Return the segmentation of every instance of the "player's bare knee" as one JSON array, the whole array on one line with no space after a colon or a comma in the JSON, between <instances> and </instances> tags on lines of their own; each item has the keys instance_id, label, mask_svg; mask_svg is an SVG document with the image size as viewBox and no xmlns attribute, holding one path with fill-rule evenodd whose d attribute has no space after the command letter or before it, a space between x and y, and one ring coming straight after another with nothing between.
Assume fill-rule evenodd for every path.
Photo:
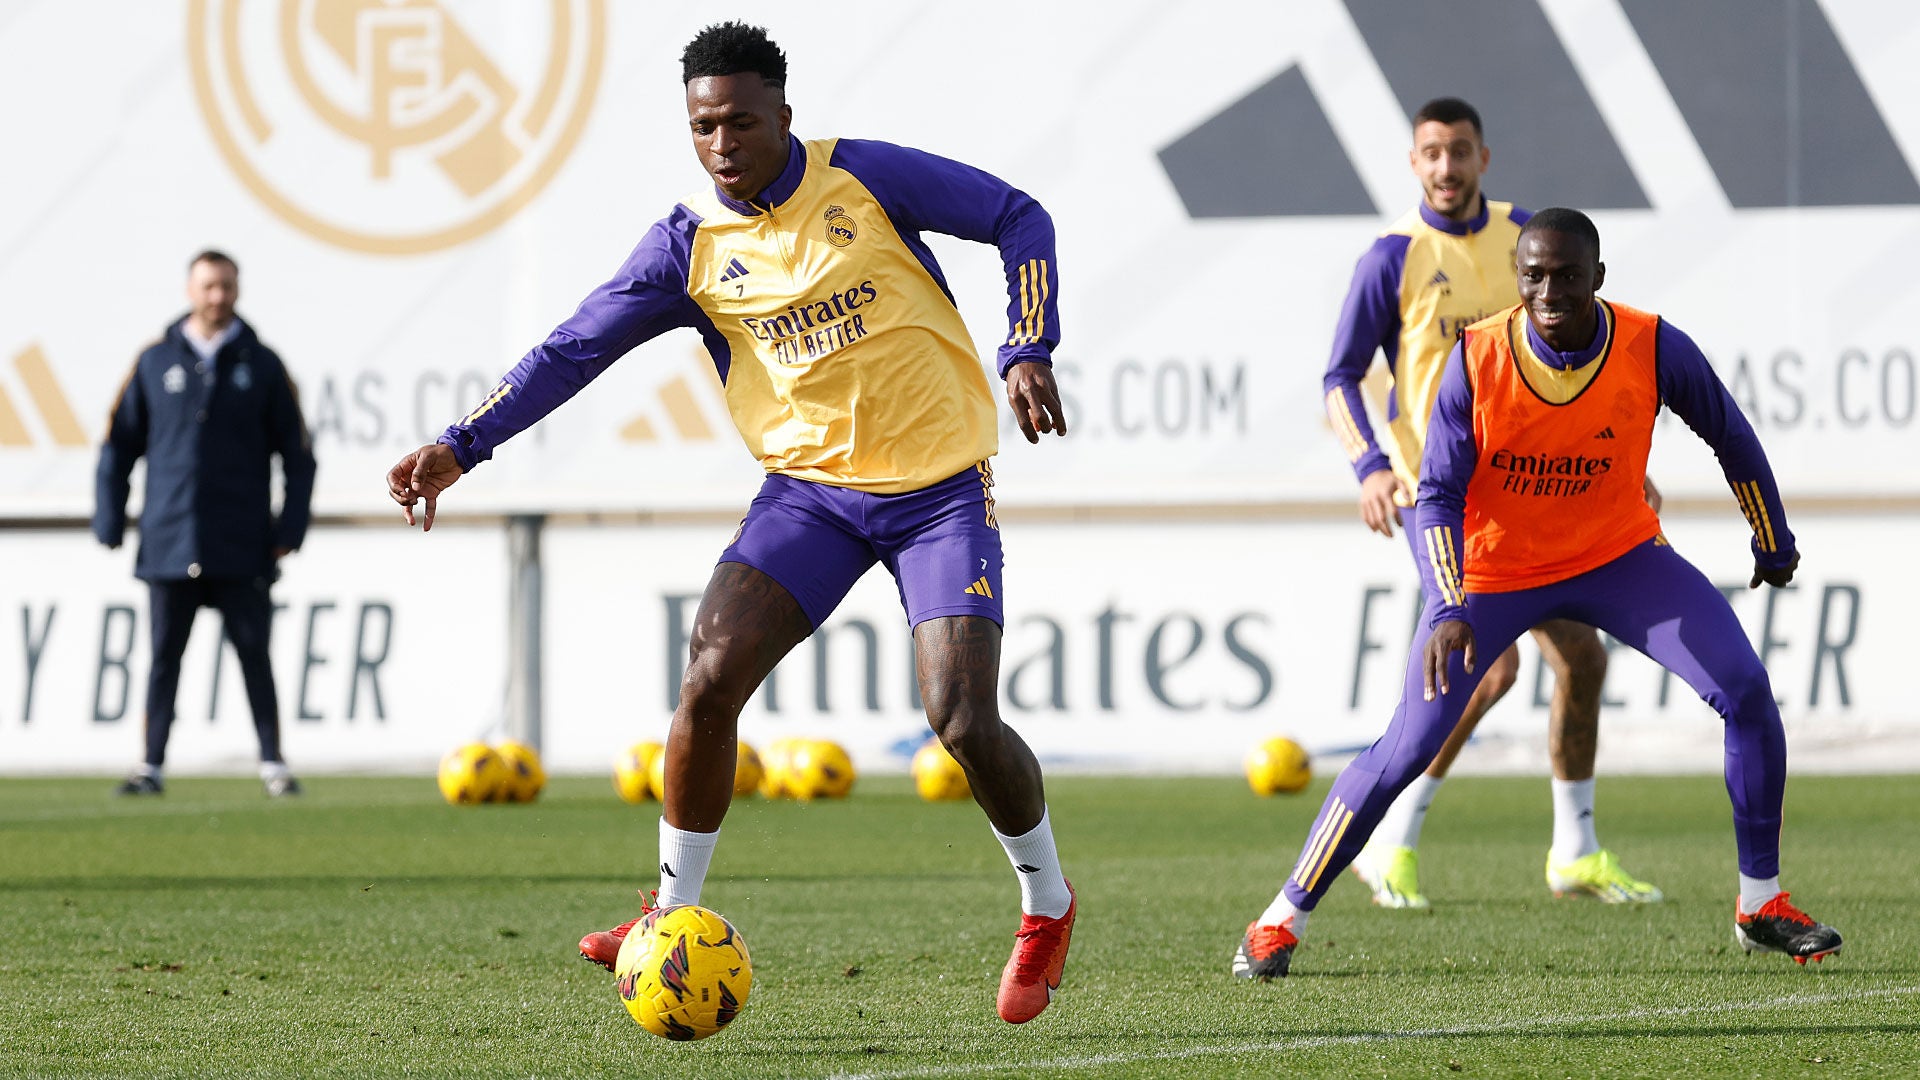
<instances>
[{"instance_id":1,"label":"player's bare knee","mask_svg":"<svg viewBox=\"0 0 1920 1080\"><path fill-rule=\"evenodd\" d=\"M1518 679L1518 657L1515 650L1507 649L1488 666L1477 693L1486 695L1488 701L1497 701L1512 689Z\"/></svg>"},{"instance_id":2,"label":"player's bare knee","mask_svg":"<svg viewBox=\"0 0 1920 1080\"><path fill-rule=\"evenodd\" d=\"M691 658L682 680L680 692L683 707L690 707L696 715L737 715L754 689L745 665L731 658L724 648L706 647L697 640L692 647Z\"/></svg>"},{"instance_id":3,"label":"player's bare knee","mask_svg":"<svg viewBox=\"0 0 1920 1080\"><path fill-rule=\"evenodd\" d=\"M1575 683L1588 683L1596 686L1604 681L1609 661L1608 653L1597 632L1587 626L1567 626L1547 633L1551 648L1544 650L1545 657L1556 678Z\"/></svg>"},{"instance_id":4,"label":"player's bare knee","mask_svg":"<svg viewBox=\"0 0 1920 1080\"><path fill-rule=\"evenodd\" d=\"M929 725L947 751L964 764L984 748L985 744L997 738L1000 727L997 716L990 707L984 708L964 695L956 694L948 700L942 701L930 696L926 700Z\"/></svg>"}]
</instances>

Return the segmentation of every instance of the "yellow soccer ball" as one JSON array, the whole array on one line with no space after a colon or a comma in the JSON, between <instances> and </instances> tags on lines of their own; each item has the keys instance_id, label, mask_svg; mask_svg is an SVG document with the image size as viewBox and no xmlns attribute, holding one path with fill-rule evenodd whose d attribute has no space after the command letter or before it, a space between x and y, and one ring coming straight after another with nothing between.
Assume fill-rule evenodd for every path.
<instances>
[{"instance_id":1,"label":"yellow soccer ball","mask_svg":"<svg viewBox=\"0 0 1920 1080\"><path fill-rule=\"evenodd\" d=\"M764 767L760 756L752 746L743 740L737 742L738 750L734 792L736 798L752 795L760 786L764 773Z\"/></svg>"},{"instance_id":2,"label":"yellow soccer ball","mask_svg":"<svg viewBox=\"0 0 1920 1080\"><path fill-rule=\"evenodd\" d=\"M849 795L855 779L855 770L845 749L831 740L803 740L793 751L788 763L787 792L791 797L806 801L820 798L839 799Z\"/></svg>"},{"instance_id":3,"label":"yellow soccer ball","mask_svg":"<svg viewBox=\"0 0 1920 1080\"><path fill-rule=\"evenodd\" d=\"M615 790L623 801L636 804L659 798L658 793L651 787L650 772L654 760L664 755L664 747L660 742L644 741L633 745L616 760L613 779Z\"/></svg>"},{"instance_id":4,"label":"yellow soccer ball","mask_svg":"<svg viewBox=\"0 0 1920 1080\"><path fill-rule=\"evenodd\" d=\"M505 769L506 781L502 786L502 799L511 802L530 802L535 800L545 787L546 776L539 754L530 745L508 739L497 744L494 748Z\"/></svg>"},{"instance_id":5,"label":"yellow soccer ball","mask_svg":"<svg viewBox=\"0 0 1920 1080\"><path fill-rule=\"evenodd\" d=\"M494 750L483 743L473 742L457 748L445 756L440 762L437 775L438 787L446 801L455 805L469 805L496 800L508 779L506 766Z\"/></svg>"},{"instance_id":6,"label":"yellow soccer ball","mask_svg":"<svg viewBox=\"0 0 1920 1080\"><path fill-rule=\"evenodd\" d=\"M966 773L938 740L934 739L922 746L913 757L910 769L918 794L926 801L945 801L967 799L971 793Z\"/></svg>"},{"instance_id":7,"label":"yellow soccer ball","mask_svg":"<svg viewBox=\"0 0 1920 1080\"><path fill-rule=\"evenodd\" d=\"M675 1041L691 1041L714 1035L733 1021L746 1004L752 984L752 966L745 941L726 919L702 906L686 905L659 909L642 918L627 935L618 954L615 968L617 992L632 1018L652 1034Z\"/></svg>"},{"instance_id":8,"label":"yellow soccer ball","mask_svg":"<svg viewBox=\"0 0 1920 1080\"><path fill-rule=\"evenodd\" d=\"M1286 737L1276 737L1263 742L1248 755L1245 762L1246 777L1254 792L1262 796L1269 796L1278 793L1298 793L1310 784L1312 776L1309 754L1296 742Z\"/></svg>"},{"instance_id":9,"label":"yellow soccer ball","mask_svg":"<svg viewBox=\"0 0 1920 1080\"><path fill-rule=\"evenodd\" d=\"M771 741L761 755L763 771L759 786L760 794L769 799L775 799L792 797L790 790L791 759L801 740L789 736Z\"/></svg>"},{"instance_id":10,"label":"yellow soccer ball","mask_svg":"<svg viewBox=\"0 0 1920 1080\"><path fill-rule=\"evenodd\" d=\"M650 761L647 775L649 788L653 798L664 801L666 755L664 750Z\"/></svg>"}]
</instances>

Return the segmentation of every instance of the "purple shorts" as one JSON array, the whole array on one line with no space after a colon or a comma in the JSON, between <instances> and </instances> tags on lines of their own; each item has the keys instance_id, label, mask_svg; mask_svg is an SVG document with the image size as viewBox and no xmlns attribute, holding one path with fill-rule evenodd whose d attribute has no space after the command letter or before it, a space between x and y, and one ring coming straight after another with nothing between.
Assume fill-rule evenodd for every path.
<instances>
[{"instance_id":1,"label":"purple shorts","mask_svg":"<svg viewBox=\"0 0 1920 1080\"><path fill-rule=\"evenodd\" d=\"M769 473L733 540L718 561L742 563L768 574L794 597L815 628L825 621L859 578L878 561L894 576L911 627L933 618L976 614L1003 625L1001 592L1002 548L991 493L991 464L983 463L919 491L879 495Z\"/></svg>"}]
</instances>

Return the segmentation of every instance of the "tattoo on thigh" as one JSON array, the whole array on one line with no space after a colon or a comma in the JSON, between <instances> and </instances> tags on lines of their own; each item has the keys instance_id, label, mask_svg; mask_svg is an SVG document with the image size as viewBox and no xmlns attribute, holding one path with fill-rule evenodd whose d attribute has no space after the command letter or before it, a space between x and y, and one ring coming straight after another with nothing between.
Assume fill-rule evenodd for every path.
<instances>
[{"instance_id":1,"label":"tattoo on thigh","mask_svg":"<svg viewBox=\"0 0 1920 1080\"><path fill-rule=\"evenodd\" d=\"M915 631L918 674L924 687L952 682L965 685L992 686L996 685L1001 631L990 619L976 616L954 616L924 622Z\"/></svg>"},{"instance_id":2,"label":"tattoo on thigh","mask_svg":"<svg viewBox=\"0 0 1920 1080\"><path fill-rule=\"evenodd\" d=\"M793 647L812 633L812 625L795 599L767 574L744 564L728 562L718 565L702 598L695 621L694 640L699 643L727 641L748 645L761 672L769 671Z\"/></svg>"}]
</instances>

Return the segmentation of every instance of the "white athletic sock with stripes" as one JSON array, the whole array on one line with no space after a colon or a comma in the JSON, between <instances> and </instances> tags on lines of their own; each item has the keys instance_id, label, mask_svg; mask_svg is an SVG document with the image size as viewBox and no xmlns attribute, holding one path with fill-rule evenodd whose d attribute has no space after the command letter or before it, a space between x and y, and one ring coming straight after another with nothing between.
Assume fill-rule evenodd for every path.
<instances>
[{"instance_id":1,"label":"white athletic sock with stripes","mask_svg":"<svg viewBox=\"0 0 1920 1080\"><path fill-rule=\"evenodd\" d=\"M1738 908L1740 914L1747 915L1753 914L1782 891L1777 876L1766 879L1755 879L1742 874L1738 877L1740 894Z\"/></svg>"},{"instance_id":2,"label":"white athletic sock with stripes","mask_svg":"<svg viewBox=\"0 0 1920 1080\"><path fill-rule=\"evenodd\" d=\"M698 904L718 836L718 830L708 833L684 831L670 825L663 816L659 823L660 882L658 900L660 906Z\"/></svg>"},{"instance_id":3,"label":"white athletic sock with stripes","mask_svg":"<svg viewBox=\"0 0 1920 1080\"><path fill-rule=\"evenodd\" d=\"M1426 813L1444 778L1434 778L1423 773L1415 778L1393 802L1366 844L1366 848L1376 851L1395 846L1417 849Z\"/></svg>"},{"instance_id":4,"label":"white athletic sock with stripes","mask_svg":"<svg viewBox=\"0 0 1920 1080\"><path fill-rule=\"evenodd\" d=\"M1297 940L1302 939L1310 912L1298 909L1287 899L1283 889L1257 920L1258 925L1282 925L1292 920L1290 929Z\"/></svg>"},{"instance_id":5,"label":"white athletic sock with stripes","mask_svg":"<svg viewBox=\"0 0 1920 1080\"><path fill-rule=\"evenodd\" d=\"M1594 824L1594 778L1581 781L1563 781L1556 778L1551 781L1554 816L1553 836L1550 853L1555 865L1564 865L1599 851L1600 847Z\"/></svg>"},{"instance_id":6,"label":"white athletic sock with stripes","mask_svg":"<svg viewBox=\"0 0 1920 1080\"><path fill-rule=\"evenodd\" d=\"M1073 902L1060 868L1048 812L1044 807L1042 818L1034 828L1019 837L1006 836L990 825L994 835L1003 847L1016 871L1021 891L1021 909L1023 913L1048 918L1060 918Z\"/></svg>"}]
</instances>

